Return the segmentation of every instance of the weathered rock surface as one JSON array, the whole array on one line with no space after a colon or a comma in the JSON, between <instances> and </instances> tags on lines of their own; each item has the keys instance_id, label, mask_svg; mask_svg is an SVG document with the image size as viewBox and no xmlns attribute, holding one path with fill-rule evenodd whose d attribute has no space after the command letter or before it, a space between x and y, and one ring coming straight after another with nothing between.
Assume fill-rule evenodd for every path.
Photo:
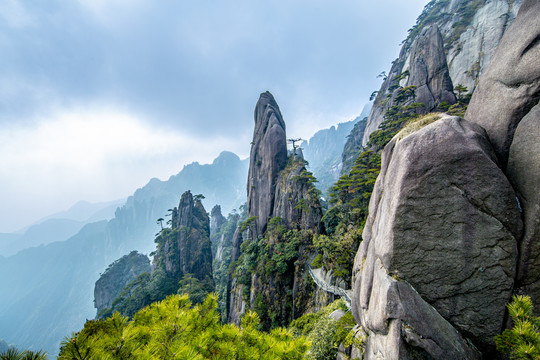
<instances>
[{"instance_id":1,"label":"weathered rock surface","mask_svg":"<svg viewBox=\"0 0 540 360\"><path fill-rule=\"evenodd\" d=\"M425 104L425 108L419 108L421 113L426 113L432 110L443 101L449 104L453 104L457 101L453 91L453 86L448 69L442 36L436 24L434 24L423 29L418 37L414 42L411 49L409 75L406 86L416 86L416 102Z\"/></svg>"},{"instance_id":2,"label":"weathered rock surface","mask_svg":"<svg viewBox=\"0 0 540 360\"><path fill-rule=\"evenodd\" d=\"M276 186L274 205L273 216L282 218L286 227L306 230L310 229L317 233L321 231L321 225L322 211L316 190L310 181L311 175L307 171L303 162L296 161L287 166L280 174Z\"/></svg>"},{"instance_id":3,"label":"weathered rock surface","mask_svg":"<svg viewBox=\"0 0 540 360\"><path fill-rule=\"evenodd\" d=\"M285 126L277 105L271 93L262 93L255 110L255 127L252 144L248 184L247 220L233 237L231 260L233 265L228 283L228 294L227 305L229 322L238 322L246 308L258 308L262 326L267 329L277 325L285 325L293 319L303 314L310 305L312 289L310 282L306 281L306 263L310 257L313 235L320 231L322 212L312 174L307 172L303 159L287 158ZM241 251L243 242L249 247L249 260L243 257ZM275 219L272 227L268 226L271 218ZM240 268L240 275L234 273ZM236 276L242 279L242 284Z\"/></svg>"},{"instance_id":4,"label":"weathered rock surface","mask_svg":"<svg viewBox=\"0 0 540 360\"><path fill-rule=\"evenodd\" d=\"M285 125L277 103L269 92L261 93L255 109L255 124L252 145L250 155L250 164L247 185L248 200L247 204L249 216L257 216L257 234L262 234L266 228L267 223L272 214L276 181L279 173L285 166L287 161L287 149Z\"/></svg>"},{"instance_id":5,"label":"weathered rock surface","mask_svg":"<svg viewBox=\"0 0 540 360\"><path fill-rule=\"evenodd\" d=\"M362 143L365 129L367 124L367 116L360 120L356 123L348 136L341 155L342 165L340 172L344 174L350 172L354 164L356 159L361 152L363 147Z\"/></svg>"},{"instance_id":6,"label":"weathered rock surface","mask_svg":"<svg viewBox=\"0 0 540 360\"><path fill-rule=\"evenodd\" d=\"M216 205L212 208L210 216L210 236L211 238L220 231L221 227L226 221L226 219L222 214L220 205Z\"/></svg>"},{"instance_id":7,"label":"weathered rock surface","mask_svg":"<svg viewBox=\"0 0 540 360\"><path fill-rule=\"evenodd\" d=\"M503 166L506 167L509 149L513 139L514 133L520 121L540 101L540 67L537 62L540 57L540 23L539 18L540 2L531 0L523 4L513 25L508 28L497 49L489 66L480 81L469 106L465 117L485 128Z\"/></svg>"},{"instance_id":8,"label":"weathered rock surface","mask_svg":"<svg viewBox=\"0 0 540 360\"><path fill-rule=\"evenodd\" d=\"M540 301L540 211L540 163L539 140L540 129L539 125L540 112L538 104L540 100L540 66L538 62L540 55L540 2L527 0L523 3L513 24L509 27L496 50L492 60L480 82L467 111L466 118L485 128L494 147L503 169L516 189L522 207L525 230L520 245L520 256L516 290L530 295L536 304Z\"/></svg>"},{"instance_id":9,"label":"weathered rock surface","mask_svg":"<svg viewBox=\"0 0 540 360\"><path fill-rule=\"evenodd\" d=\"M102 310L111 307L113 302L118 296L124 287L136 278L142 273L151 271L150 261L147 256L141 254L136 251L132 251L131 253L122 257L111 264L108 267L96 282L94 289L94 304L98 314Z\"/></svg>"},{"instance_id":10,"label":"weathered rock surface","mask_svg":"<svg viewBox=\"0 0 540 360\"><path fill-rule=\"evenodd\" d=\"M452 1L434 3L434 6L426 8L422 15L418 18L419 36L428 26L436 25L440 30L445 47L446 59L450 76L454 86L460 84L466 86L470 92L474 91L480 77L489 63L505 31L514 20L523 0L508 1L504 0L488 0L480 2L472 2L468 0L454 0ZM406 39L398 57L391 67L387 78L382 85L369 117L363 136L363 147L367 144L370 134L377 129L384 120L384 116L389 106L388 95L392 96L391 86L396 84L394 77L411 68L413 54L411 50L415 37ZM403 79L398 85L405 86L407 79Z\"/></svg>"},{"instance_id":11,"label":"weathered rock surface","mask_svg":"<svg viewBox=\"0 0 540 360\"><path fill-rule=\"evenodd\" d=\"M507 171L510 180L514 186L518 195L523 212L524 220L524 234L520 246L520 262L518 268L517 288L521 292L531 296L535 304L540 304L540 105L537 105L522 119L517 127L509 153L509 159Z\"/></svg>"},{"instance_id":12,"label":"weathered rock surface","mask_svg":"<svg viewBox=\"0 0 540 360\"><path fill-rule=\"evenodd\" d=\"M178 208L173 208L172 219L172 229L177 231L171 236L166 236L162 245L161 250L159 247L154 260L153 268L162 266L170 277L180 280L185 274L190 274L195 278L202 281L207 280L213 283L212 276L212 259L209 223L209 218L201 202L194 199L189 189L183 194L179 203Z\"/></svg>"},{"instance_id":13,"label":"weathered rock surface","mask_svg":"<svg viewBox=\"0 0 540 360\"><path fill-rule=\"evenodd\" d=\"M512 293L517 256L517 240L521 237L522 225L514 191L500 168L485 131L478 126L456 117L447 116L401 139L398 134L385 148L382 158L382 168L371 198L368 218L353 270L353 313L357 321L369 331L367 358L404 359L413 353L428 354L428 358L477 359L479 354L463 338L468 338L483 351L489 351L495 335L499 333L503 325L505 306Z\"/></svg>"}]
</instances>

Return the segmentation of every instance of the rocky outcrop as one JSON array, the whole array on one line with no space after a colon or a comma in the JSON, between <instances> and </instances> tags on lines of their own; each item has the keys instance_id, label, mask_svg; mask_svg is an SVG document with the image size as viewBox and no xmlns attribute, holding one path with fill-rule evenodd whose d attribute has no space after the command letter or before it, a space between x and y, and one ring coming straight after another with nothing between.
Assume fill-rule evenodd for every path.
<instances>
[{"instance_id":1,"label":"rocky outcrop","mask_svg":"<svg viewBox=\"0 0 540 360\"><path fill-rule=\"evenodd\" d=\"M382 156L382 168L370 200L369 215L353 271L353 315L369 334L366 351L366 359L373 359L382 354L384 359L406 359L418 353L427 358L478 359L480 355L467 341L471 340L482 352L489 352L493 345L493 339L502 329L506 303L512 294L517 256L517 242L521 236L522 226L519 209L513 189L500 168L486 133L481 127L456 117L446 117L410 134L399 134L386 146Z\"/></svg>"},{"instance_id":2,"label":"rocky outcrop","mask_svg":"<svg viewBox=\"0 0 540 360\"><path fill-rule=\"evenodd\" d=\"M183 276L188 274L201 281L207 281L213 284L212 275L212 256L210 239L209 218L200 200L194 198L189 190L182 195L178 208L174 208L172 214L172 227L171 231L163 232L156 240L158 247L154 259L153 268L163 268L168 276L179 281Z\"/></svg>"},{"instance_id":3,"label":"rocky outcrop","mask_svg":"<svg viewBox=\"0 0 540 360\"><path fill-rule=\"evenodd\" d=\"M126 255L109 265L105 271L95 283L94 292L94 305L97 310L98 318L100 312L104 309L110 308L113 302L118 296L124 287L143 273L151 271L150 259L146 256L133 250L130 254Z\"/></svg>"},{"instance_id":4,"label":"rocky outcrop","mask_svg":"<svg viewBox=\"0 0 540 360\"><path fill-rule=\"evenodd\" d=\"M255 130L252 144L248 184L247 219L242 224L233 237L231 259L232 269L228 284L228 294L227 305L229 322L238 323L246 308L255 309L261 318L261 326L266 329L277 326L287 325L292 319L302 315L311 299L311 285L306 279L306 264L310 256L313 235L320 231L322 212L319 200L319 192L313 185L315 178L306 169L304 159L291 154L287 160L285 126L275 100L270 93L262 93L255 110Z\"/></svg>"},{"instance_id":5,"label":"rocky outcrop","mask_svg":"<svg viewBox=\"0 0 540 360\"><path fill-rule=\"evenodd\" d=\"M250 164L247 185L248 203L248 215L257 217L257 233L262 234L266 228L267 221L272 215L276 182L279 172L285 167L287 160L287 146L285 128L285 124L278 106L270 92L261 93L255 109L255 124L250 155Z\"/></svg>"},{"instance_id":6,"label":"rocky outcrop","mask_svg":"<svg viewBox=\"0 0 540 360\"><path fill-rule=\"evenodd\" d=\"M540 57L540 24L538 17L540 10L540 2L527 0L523 4L515 21L506 32L495 53L492 61L481 80L468 108L466 118L481 125L485 128L502 166L517 192L522 207L525 230L520 245L520 260L518 265L517 290L531 296L535 304L540 302L540 188L540 149L538 143L540 111L540 67L537 62Z\"/></svg>"},{"instance_id":7,"label":"rocky outcrop","mask_svg":"<svg viewBox=\"0 0 540 360\"><path fill-rule=\"evenodd\" d=\"M449 104L453 104L457 101L453 91L453 85L450 77L445 54L443 40L440 32L436 24L432 25L423 29L411 47L409 71L409 75L405 86L416 86L415 99L414 101L425 105L425 107L417 109L422 113L426 113L431 111L442 102Z\"/></svg>"},{"instance_id":8,"label":"rocky outcrop","mask_svg":"<svg viewBox=\"0 0 540 360\"><path fill-rule=\"evenodd\" d=\"M504 0L488 0L482 1L455 0L430 2L419 17L415 26L411 28L409 36L404 42L398 58L394 62L378 93L364 132L362 146L366 145L372 132L376 130L383 121L387 110L391 105L397 88L406 86L408 81L411 86L410 78L399 76L407 71L411 74L417 70L414 69L415 59L414 43L418 44L421 38L428 34L431 27L437 26L441 33L450 78L454 86L460 84L468 88L469 93L474 90L480 77L486 68L505 31L513 21L523 0L508 1ZM426 93L424 101L428 101L427 107L431 110L431 97ZM446 95L438 98L448 102ZM422 102L422 94L416 101ZM442 82L438 84L446 89ZM429 49L429 44L434 42L427 42Z\"/></svg>"},{"instance_id":9,"label":"rocky outcrop","mask_svg":"<svg viewBox=\"0 0 540 360\"><path fill-rule=\"evenodd\" d=\"M133 316L137 311L153 302L163 300L169 295L177 293L188 292L192 301L197 302L202 302L207 294L215 290L212 272L212 260L211 245L209 237L209 218L200 200L201 196L193 196L189 190L182 195L179 206L172 209L171 228L164 228L157 234L155 241L157 248L153 254L154 256L151 273L143 273L123 288L118 296L112 303L112 307L104 310L100 313L101 317L107 317L117 311L124 316Z\"/></svg>"},{"instance_id":10,"label":"rocky outcrop","mask_svg":"<svg viewBox=\"0 0 540 360\"><path fill-rule=\"evenodd\" d=\"M514 134L514 139L509 152L509 160L507 170L508 175L517 192L523 213L524 225L524 234L520 246L520 257L516 287L518 292L530 295L535 304L540 304L540 186L540 141L538 141L540 129L540 105L537 105L521 120ZM538 315L538 306L535 311Z\"/></svg>"},{"instance_id":11,"label":"rocky outcrop","mask_svg":"<svg viewBox=\"0 0 540 360\"><path fill-rule=\"evenodd\" d=\"M319 234L321 227L322 210L318 197L319 193L316 190L312 182L314 178L306 169L304 163L300 161L293 161L280 174L275 189L273 216L281 218L286 227L306 230L310 229Z\"/></svg>"},{"instance_id":12,"label":"rocky outcrop","mask_svg":"<svg viewBox=\"0 0 540 360\"><path fill-rule=\"evenodd\" d=\"M540 5L537 1L526 1L519 13L519 21L509 28L496 51L491 64L486 71L479 84L473 96L465 117L486 129L504 168L508 159L509 148L512 143L514 134L521 120L540 101L540 67L537 60L540 56L540 23L538 16Z\"/></svg>"},{"instance_id":13,"label":"rocky outcrop","mask_svg":"<svg viewBox=\"0 0 540 360\"><path fill-rule=\"evenodd\" d=\"M226 218L222 215L221 210L221 206L219 205L215 205L212 209L210 215L210 237L212 238L213 235L217 234L220 230L222 225L226 222Z\"/></svg>"},{"instance_id":14,"label":"rocky outcrop","mask_svg":"<svg viewBox=\"0 0 540 360\"><path fill-rule=\"evenodd\" d=\"M358 155L362 152L363 147L362 143L365 129L367 124L367 116L357 122L354 126L350 133L347 137L347 140L343 148L341 159L342 161L342 167L340 170L341 173L348 173L352 168Z\"/></svg>"}]
</instances>

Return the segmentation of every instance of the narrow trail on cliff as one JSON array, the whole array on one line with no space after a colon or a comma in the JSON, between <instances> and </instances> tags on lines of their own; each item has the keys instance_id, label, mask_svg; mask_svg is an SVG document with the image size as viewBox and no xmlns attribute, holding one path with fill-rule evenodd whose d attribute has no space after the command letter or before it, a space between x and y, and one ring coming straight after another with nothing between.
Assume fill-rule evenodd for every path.
<instances>
[{"instance_id":1,"label":"narrow trail on cliff","mask_svg":"<svg viewBox=\"0 0 540 360\"><path fill-rule=\"evenodd\" d=\"M308 264L308 269L309 273L316 285L320 288L325 291L341 297L344 301L348 308L350 309L351 306L352 290L346 290L342 288L335 285L330 284L325 281L322 275L322 268L313 269Z\"/></svg>"}]
</instances>

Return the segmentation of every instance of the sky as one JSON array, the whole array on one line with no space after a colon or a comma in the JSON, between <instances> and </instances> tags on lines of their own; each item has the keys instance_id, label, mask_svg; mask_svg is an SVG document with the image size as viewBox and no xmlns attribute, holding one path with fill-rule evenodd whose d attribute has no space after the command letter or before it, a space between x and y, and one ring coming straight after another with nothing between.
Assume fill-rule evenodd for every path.
<instances>
[{"instance_id":1,"label":"sky","mask_svg":"<svg viewBox=\"0 0 540 360\"><path fill-rule=\"evenodd\" d=\"M382 71L387 71L399 52L399 46L428 0L293 0L212 0L55 0L41 1L3 0L0 4L0 177L0 232L15 231L49 214L64 210L80 200L99 202L127 197L154 177L164 180L192 162L209 163L223 150L233 151L243 158L248 157L253 129L253 112L260 93L268 90L274 94L286 122L288 136L307 139L318 130L352 119L360 113L372 91L378 90L381 80L376 77Z\"/></svg>"}]
</instances>

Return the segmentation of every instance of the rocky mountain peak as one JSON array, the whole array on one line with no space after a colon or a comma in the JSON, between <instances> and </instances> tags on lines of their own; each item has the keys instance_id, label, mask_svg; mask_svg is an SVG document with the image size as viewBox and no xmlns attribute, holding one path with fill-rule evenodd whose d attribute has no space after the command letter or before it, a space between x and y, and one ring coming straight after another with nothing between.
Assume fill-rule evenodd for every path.
<instances>
[{"instance_id":1,"label":"rocky mountain peak","mask_svg":"<svg viewBox=\"0 0 540 360\"><path fill-rule=\"evenodd\" d=\"M420 113L426 113L431 111L443 101L449 104L453 104L457 101L453 91L453 85L449 73L442 36L437 25L433 24L428 27L424 28L411 47L411 53L409 75L406 86L416 86L416 102L424 104L425 108L419 108Z\"/></svg>"},{"instance_id":2,"label":"rocky mountain peak","mask_svg":"<svg viewBox=\"0 0 540 360\"><path fill-rule=\"evenodd\" d=\"M221 211L221 207L220 205L216 205L212 208L210 218L210 231L211 237L218 232L223 224L225 223L226 219L222 214Z\"/></svg>"},{"instance_id":3,"label":"rocky mountain peak","mask_svg":"<svg viewBox=\"0 0 540 360\"><path fill-rule=\"evenodd\" d=\"M272 215L276 182L279 172L285 167L287 160L287 147L285 125L279 108L271 93L267 92L261 94L256 106L254 115L255 124L252 145L250 155L250 164L247 184L248 202L248 215L257 217L257 233L262 234L266 227L268 220Z\"/></svg>"}]
</instances>

